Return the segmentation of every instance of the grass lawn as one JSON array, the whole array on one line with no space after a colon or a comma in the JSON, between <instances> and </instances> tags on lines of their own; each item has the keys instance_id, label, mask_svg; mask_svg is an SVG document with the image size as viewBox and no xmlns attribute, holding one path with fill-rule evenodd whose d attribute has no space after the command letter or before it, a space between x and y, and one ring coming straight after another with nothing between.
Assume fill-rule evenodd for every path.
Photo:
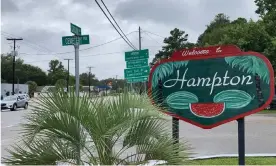
<instances>
[{"instance_id":1,"label":"grass lawn","mask_svg":"<svg viewBox=\"0 0 276 166\"><path fill-rule=\"evenodd\" d=\"M205 159L201 159L188 161L185 165L238 165L238 158L236 157L231 157L227 158L221 157L222 158ZM245 165L275 165L276 163L276 157L246 157Z\"/></svg>"},{"instance_id":2,"label":"grass lawn","mask_svg":"<svg viewBox=\"0 0 276 166\"><path fill-rule=\"evenodd\" d=\"M276 114L276 110L264 110L257 113L261 114Z\"/></svg>"}]
</instances>

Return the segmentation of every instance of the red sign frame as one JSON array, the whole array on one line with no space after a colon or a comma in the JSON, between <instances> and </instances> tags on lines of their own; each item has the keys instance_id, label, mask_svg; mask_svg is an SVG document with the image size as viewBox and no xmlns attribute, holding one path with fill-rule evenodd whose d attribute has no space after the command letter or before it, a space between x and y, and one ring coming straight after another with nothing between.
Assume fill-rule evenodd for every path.
<instances>
[{"instance_id":1,"label":"red sign frame","mask_svg":"<svg viewBox=\"0 0 276 166\"><path fill-rule=\"evenodd\" d=\"M186 118L181 117L175 114L167 112L167 111L161 109L159 110L165 113L167 113L166 114L184 121L204 129L210 129L229 122L261 111L267 107L269 105L273 98L274 94L274 73L273 68L269 60L263 55L259 53L250 51L248 52L244 52L240 51L237 47L232 45L231 46L227 45L229 46L216 46L204 48L203 49L208 50L209 50L210 53L205 55L198 55L198 54L186 56L181 56L183 51L186 51L184 50L175 52L172 57L173 58L162 60L154 65L151 70L150 72L148 84L148 96L150 97L152 104L155 104L153 99L152 98L152 79L154 70L161 64L168 62L180 61L187 60L207 59L209 58L220 57L237 56L248 55L248 54L256 56L262 59L266 64L268 68L270 75L269 74L270 82L270 95L268 99L263 106L256 109L233 117L216 123L211 125L205 126ZM223 48L225 49L222 49L223 53L219 53L215 54L214 52L218 47ZM197 49L198 48L189 50L201 50L203 48Z\"/></svg>"}]
</instances>

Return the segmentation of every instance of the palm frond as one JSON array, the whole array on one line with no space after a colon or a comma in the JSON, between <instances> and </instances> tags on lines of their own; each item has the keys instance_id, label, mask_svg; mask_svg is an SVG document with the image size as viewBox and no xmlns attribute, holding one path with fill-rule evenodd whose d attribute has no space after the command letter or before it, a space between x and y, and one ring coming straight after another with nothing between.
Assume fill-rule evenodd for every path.
<instances>
[{"instance_id":1,"label":"palm frond","mask_svg":"<svg viewBox=\"0 0 276 166\"><path fill-rule=\"evenodd\" d=\"M255 74L259 75L262 80L266 83L269 84L270 80L269 75L269 71L264 61L260 58L256 56L251 56L247 55L249 56L235 56L225 57L225 60L227 64L231 65L232 68L236 67L240 70L246 72L250 74Z\"/></svg>"},{"instance_id":2,"label":"palm frond","mask_svg":"<svg viewBox=\"0 0 276 166\"><path fill-rule=\"evenodd\" d=\"M12 157L5 160L6 163L21 164L55 164L55 162L71 162L77 164L85 163L109 165L123 163L139 163L149 159L160 159L164 156L168 156L165 159L174 163L183 157L172 155L176 150L169 147L173 146L171 138L165 138L166 135L170 135L170 131L166 128L166 122L163 115L152 105L147 96L134 95L127 92L115 97L103 97L92 99L87 96L81 97L75 96L73 92L69 94L65 94L61 91L57 91L41 98L39 102L27 116L28 122L23 125L23 137L25 141L23 145L17 147L13 150L9 151ZM123 159L132 154L140 154L141 152L146 157L130 161ZM157 151L156 147L164 148L165 151L161 154ZM145 146L146 150L137 151L139 146Z\"/></svg>"},{"instance_id":3,"label":"palm frond","mask_svg":"<svg viewBox=\"0 0 276 166\"><path fill-rule=\"evenodd\" d=\"M188 62L189 61L175 61L177 62L172 62L164 63L160 65L157 67L156 68L153 74L152 81L152 87L156 87L158 84L158 80L160 79L162 80L167 76L173 73L175 69L178 69L183 66L187 66Z\"/></svg>"},{"instance_id":4,"label":"palm frond","mask_svg":"<svg viewBox=\"0 0 276 166\"><path fill-rule=\"evenodd\" d=\"M76 155L75 150L72 146L57 139L39 139L29 143L23 140L23 145L16 145L12 146L13 150L9 149L7 150L11 155L12 156L8 158L4 158L4 163L14 165L47 165L56 165L58 161L59 162L71 163L76 164ZM21 147L24 146L24 148Z\"/></svg>"}]
</instances>

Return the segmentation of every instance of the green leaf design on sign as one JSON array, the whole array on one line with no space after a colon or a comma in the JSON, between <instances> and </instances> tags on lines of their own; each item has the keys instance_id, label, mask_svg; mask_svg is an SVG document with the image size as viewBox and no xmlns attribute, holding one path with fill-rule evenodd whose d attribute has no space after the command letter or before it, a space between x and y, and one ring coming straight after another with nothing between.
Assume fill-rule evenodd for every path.
<instances>
[{"instance_id":1,"label":"green leaf design on sign","mask_svg":"<svg viewBox=\"0 0 276 166\"><path fill-rule=\"evenodd\" d=\"M237 109L242 108L248 105L254 98L255 97L251 97L247 92L240 90L224 90L214 96L213 100L215 103L219 103L224 102L227 108Z\"/></svg>"},{"instance_id":2,"label":"green leaf design on sign","mask_svg":"<svg viewBox=\"0 0 276 166\"><path fill-rule=\"evenodd\" d=\"M175 69L177 69L183 66L187 66L188 62L189 61L181 61L177 62L172 62L164 63L160 65L157 67L156 68L153 74L152 83L152 87L156 87L158 84L158 79L161 79L162 80L167 76L173 73Z\"/></svg>"},{"instance_id":3,"label":"green leaf design on sign","mask_svg":"<svg viewBox=\"0 0 276 166\"><path fill-rule=\"evenodd\" d=\"M229 57L225 57L225 60L227 64L231 65L232 68L237 67L241 70L246 72L250 74L258 74L263 81L268 84L269 84L270 80L269 75L269 71L264 61L258 57L256 56L233 56Z\"/></svg>"},{"instance_id":4,"label":"green leaf design on sign","mask_svg":"<svg viewBox=\"0 0 276 166\"><path fill-rule=\"evenodd\" d=\"M178 91L180 92L175 92L171 94L166 98L166 102L170 108L177 109L189 109L189 105L190 103L194 103L198 102L198 97L194 94L190 92L186 91Z\"/></svg>"}]
</instances>

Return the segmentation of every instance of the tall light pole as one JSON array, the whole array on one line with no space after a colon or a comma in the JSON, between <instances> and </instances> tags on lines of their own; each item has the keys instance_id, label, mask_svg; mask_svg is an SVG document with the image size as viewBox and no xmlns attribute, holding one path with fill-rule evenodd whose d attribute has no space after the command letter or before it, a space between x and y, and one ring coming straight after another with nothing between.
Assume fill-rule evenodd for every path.
<instances>
[{"instance_id":1,"label":"tall light pole","mask_svg":"<svg viewBox=\"0 0 276 166\"><path fill-rule=\"evenodd\" d=\"M91 66L88 66L89 70L88 83L89 81L88 85L89 83L89 91L88 89L89 96L90 98L90 83L91 77L90 79L91 72L91 68L95 68Z\"/></svg>"},{"instance_id":2,"label":"tall light pole","mask_svg":"<svg viewBox=\"0 0 276 166\"><path fill-rule=\"evenodd\" d=\"M67 94L69 91L69 79L70 75L69 68L69 61L74 59L63 59L68 61L68 68L67 81Z\"/></svg>"}]
</instances>

